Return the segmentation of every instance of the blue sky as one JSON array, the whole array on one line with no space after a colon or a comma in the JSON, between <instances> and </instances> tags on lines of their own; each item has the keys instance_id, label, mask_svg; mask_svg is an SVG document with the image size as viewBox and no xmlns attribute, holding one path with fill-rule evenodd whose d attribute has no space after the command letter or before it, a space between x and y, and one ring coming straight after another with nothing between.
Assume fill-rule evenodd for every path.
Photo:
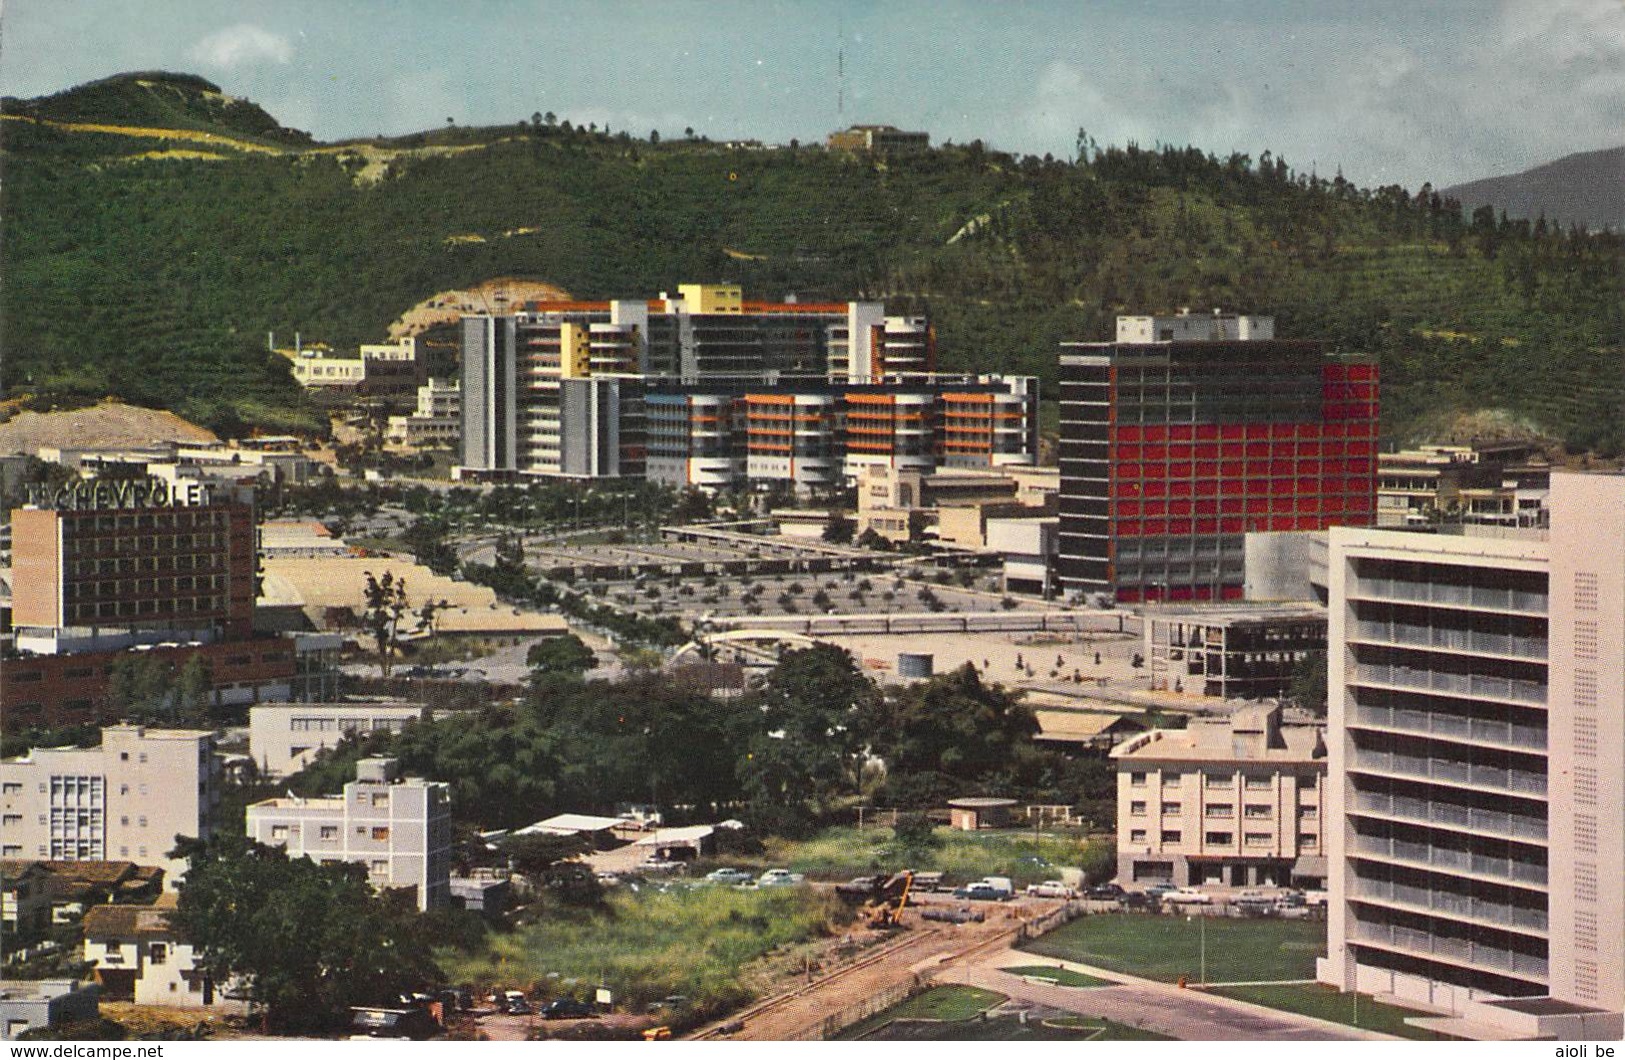
<instances>
[{"instance_id":1,"label":"blue sky","mask_svg":"<svg viewBox=\"0 0 1625 1060\"><path fill-rule=\"evenodd\" d=\"M129 69L172 69L201 74L322 139L401 133L441 125L510 122L539 111L644 135L679 135L687 125L714 138L814 141L843 123L882 122L931 131L934 141L982 139L1004 150L1070 156L1080 126L1103 143L1191 143L1215 152L1271 150L1294 165L1368 184L1439 185L1517 170L1570 153L1625 143L1625 5L1618 0L1277 0L1002 2L555 2L551 0L279 0L6 0L0 12L0 92L26 98ZM845 52L844 93L837 72L837 52Z\"/></svg>"}]
</instances>

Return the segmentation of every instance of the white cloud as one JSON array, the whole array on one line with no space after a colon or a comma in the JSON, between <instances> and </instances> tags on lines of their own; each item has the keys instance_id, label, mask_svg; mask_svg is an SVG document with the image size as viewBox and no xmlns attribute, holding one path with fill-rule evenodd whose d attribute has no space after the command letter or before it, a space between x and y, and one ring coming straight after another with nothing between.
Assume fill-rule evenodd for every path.
<instances>
[{"instance_id":1,"label":"white cloud","mask_svg":"<svg viewBox=\"0 0 1625 1060\"><path fill-rule=\"evenodd\" d=\"M190 56L197 61L213 67L230 69L267 63L286 64L291 61L294 49L292 43L285 37L253 24L242 23L218 31L202 39L190 51Z\"/></svg>"}]
</instances>

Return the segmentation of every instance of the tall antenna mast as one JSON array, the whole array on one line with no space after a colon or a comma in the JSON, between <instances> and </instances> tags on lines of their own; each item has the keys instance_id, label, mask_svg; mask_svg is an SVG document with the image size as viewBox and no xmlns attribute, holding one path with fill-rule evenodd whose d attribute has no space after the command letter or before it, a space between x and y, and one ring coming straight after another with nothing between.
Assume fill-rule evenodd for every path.
<instances>
[{"instance_id":1,"label":"tall antenna mast","mask_svg":"<svg viewBox=\"0 0 1625 1060\"><path fill-rule=\"evenodd\" d=\"M844 25L841 17L838 13L838 115L844 122Z\"/></svg>"}]
</instances>

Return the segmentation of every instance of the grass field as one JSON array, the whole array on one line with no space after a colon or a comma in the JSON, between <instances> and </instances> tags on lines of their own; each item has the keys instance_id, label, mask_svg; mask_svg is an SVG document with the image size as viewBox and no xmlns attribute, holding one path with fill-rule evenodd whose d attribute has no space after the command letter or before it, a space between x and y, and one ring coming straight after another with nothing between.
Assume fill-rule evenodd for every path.
<instances>
[{"instance_id":1,"label":"grass field","mask_svg":"<svg viewBox=\"0 0 1625 1060\"><path fill-rule=\"evenodd\" d=\"M942 844L927 850L907 850L900 847L890 826L879 826L861 830L851 827L831 828L806 841L769 841L767 864L784 865L815 878L840 879L862 874L911 868L922 871L942 871L955 883L993 875L1009 876L1020 886L1058 877L1057 866L1081 866L1087 844L1079 839L1040 837L1019 833L965 833L938 827L935 834Z\"/></svg>"},{"instance_id":2,"label":"grass field","mask_svg":"<svg viewBox=\"0 0 1625 1060\"><path fill-rule=\"evenodd\" d=\"M1203 923L1205 919L1206 982L1214 983L1312 979L1316 958L1325 954L1325 924L1318 921L1112 914L1081 918L1022 947L1029 952L1170 982L1184 976L1197 983L1201 975Z\"/></svg>"},{"instance_id":3,"label":"grass field","mask_svg":"<svg viewBox=\"0 0 1625 1060\"><path fill-rule=\"evenodd\" d=\"M980 1014L1005 1000L1002 995L966 986L946 986L934 988L845 1030L836 1040L893 1041L1111 1041L1168 1040L1162 1036L1107 1020L1068 1015L1045 1021L1030 1019L1024 1024L1015 1014L981 1019Z\"/></svg>"},{"instance_id":4,"label":"grass field","mask_svg":"<svg viewBox=\"0 0 1625 1060\"><path fill-rule=\"evenodd\" d=\"M825 934L843 913L838 899L802 888L780 888L751 891L709 887L613 894L604 912L561 910L513 932L488 936L486 950L473 954L448 949L436 955L450 982L541 989L545 993L582 992L601 983L613 989L617 1004L637 1008L670 995L684 995L697 1012L722 1012L747 1000L751 992L742 972L751 962L775 950Z\"/></svg>"},{"instance_id":5,"label":"grass field","mask_svg":"<svg viewBox=\"0 0 1625 1060\"><path fill-rule=\"evenodd\" d=\"M1117 985L1107 980L1063 968L1039 965L1012 967L1000 969L1008 974L1048 979L1061 986L1086 988Z\"/></svg>"},{"instance_id":6,"label":"grass field","mask_svg":"<svg viewBox=\"0 0 1625 1060\"><path fill-rule=\"evenodd\" d=\"M1377 1003L1367 995L1360 998L1358 1006L1358 1022L1355 1018L1353 996L1319 984L1221 987L1210 992L1280 1010L1412 1039L1433 1040L1436 1034L1403 1023L1404 1017L1425 1015L1425 1013Z\"/></svg>"}]
</instances>

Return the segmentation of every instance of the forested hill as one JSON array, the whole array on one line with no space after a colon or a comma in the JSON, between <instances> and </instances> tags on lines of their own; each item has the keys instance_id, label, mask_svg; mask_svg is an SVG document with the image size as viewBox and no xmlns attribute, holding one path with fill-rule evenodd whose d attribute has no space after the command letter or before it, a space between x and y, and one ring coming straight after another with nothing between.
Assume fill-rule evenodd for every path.
<instances>
[{"instance_id":1,"label":"forested hill","mask_svg":"<svg viewBox=\"0 0 1625 1060\"><path fill-rule=\"evenodd\" d=\"M646 297L685 281L739 281L752 297L881 298L896 312L930 312L947 368L1032 372L1052 381L1058 341L1109 338L1114 314L1216 306L1277 315L1277 332L1382 357L1386 432L1397 439L1452 411L1495 408L1579 447L1615 451L1625 444L1625 375L1618 238L1463 214L1430 191L1372 190L1294 172L1270 155L1216 158L1192 149L1083 148L1079 161L1010 156L971 143L883 159L828 153L820 147L732 148L695 139L657 141L535 117L508 127L440 130L389 140L300 145L299 134L242 120L245 104L214 108L212 84L183 77L140 75L39 101L8 101L3 129L7 187L2 339L13 392L117 394L233 428L239 420L283 427L315 422L278 360L263 353L267 330L346 346L379 339L397 314L430 294L502 275L549 281L580 297ZM168 103L187 123L166 134L134 86L163 77L161 100L193 90L201 101Z\"/></svg>"}]
</instances>

